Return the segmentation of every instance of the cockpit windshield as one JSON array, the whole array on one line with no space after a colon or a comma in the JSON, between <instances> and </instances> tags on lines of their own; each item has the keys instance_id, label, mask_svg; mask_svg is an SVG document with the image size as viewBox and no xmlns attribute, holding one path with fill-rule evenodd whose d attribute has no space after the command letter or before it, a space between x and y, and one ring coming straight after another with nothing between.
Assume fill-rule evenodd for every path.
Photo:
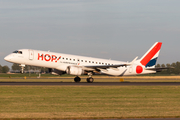
<instances>
[{"instance_id":1,"label":"cockpit windshield","mask_svg":"<svg viewBox=\"0 0 180 120\"><path fill-rule=\"evenodd\" d=\"M16 51L18 50L14 51L13 53L22 54L22 51Z\"/></svg>"}]
</instances>

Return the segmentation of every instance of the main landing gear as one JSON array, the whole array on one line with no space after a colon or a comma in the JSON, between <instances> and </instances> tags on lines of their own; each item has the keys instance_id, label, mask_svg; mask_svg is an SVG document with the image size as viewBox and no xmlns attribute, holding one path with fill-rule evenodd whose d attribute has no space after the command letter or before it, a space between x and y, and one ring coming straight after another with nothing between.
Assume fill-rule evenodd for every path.
<instances>
[{"instance_id":1,"label":"main landing gear","mask_svg":"<svg viewBox=\"0 0 180 120\"><path fill-rule=\"evenodd\" d=\"M85 80L89 83L93 83L94 79L92 77L92 73L88 73L89 77ZM82 80L81 79L79 76L76 76L74 79L75 82L78 83Z\"/></svg>"},{"instance_id":2,"label":"main landing gear","mask_svg":"<svg viewBox=\"0 0 180 120\"><path fill-rule=\"evenodd\" d=\"M88 83L93 83L94 79L91 77L90 77L86 79Z\"/></svg>"},{"instance_id":3,"label":"main landing gear","mask_svg":"<svg viewBox=\"0 0 180 120\"><path fill-rule=\"evenodd\" d=\"M93 74L90 72L88 74L89 77L85 80L89 83L93 83L94 79L92 77Z\"/></svg>"},{"instance_id":4,"label":"main landing gear","mask_svg":"<svg viewBox=\"0 0 180 120\"><path fill-rule=\"evenodd\" d=\"M74 78L75 83L76 82L77 83L81 81L81 78L77 76Z\"/></svg>"}]
</instances>

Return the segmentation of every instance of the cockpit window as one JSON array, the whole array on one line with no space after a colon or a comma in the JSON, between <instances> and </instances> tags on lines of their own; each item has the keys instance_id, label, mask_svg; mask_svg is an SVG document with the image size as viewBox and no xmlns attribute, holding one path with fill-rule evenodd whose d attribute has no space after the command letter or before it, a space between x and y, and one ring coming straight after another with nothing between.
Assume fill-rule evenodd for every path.
<instances>
[{"instance_id":1,"label":"cockpit window","mask_svg":"<svg viewBox=\"0 0 180 120\"><path fill-rule=\"evenodd\" d=\"M14 51L13 53L18 53L18 51Z\"/></svg>"},{"instance_id":2,"label":"cockpit window","mask_svg":"<svg viewBox=\"0 0 180 120\"><path fill-rule=\"evenodd\" d=\"M14 51L13 53L22 54L22 51L16 51L18 50Z\"/></svg>"}]
</instances>

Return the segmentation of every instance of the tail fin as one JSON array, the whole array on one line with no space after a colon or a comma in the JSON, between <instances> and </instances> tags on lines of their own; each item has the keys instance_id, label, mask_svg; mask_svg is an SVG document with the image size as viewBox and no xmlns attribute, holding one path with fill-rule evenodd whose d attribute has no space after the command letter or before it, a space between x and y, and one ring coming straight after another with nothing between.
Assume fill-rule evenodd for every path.
<instances>
[{"instance_id":1,"label":"tail fin","mask_svg":"<svg viewBox=\"0 0 180 120\"><path fill-rule=\"evenodd\" d=\"M140 62L143 66L148 67L155 67L155 65L157 61L159 54L162 44L161 42L156 42L145 54L140 60Z\"/></svg>"}]
</instances>

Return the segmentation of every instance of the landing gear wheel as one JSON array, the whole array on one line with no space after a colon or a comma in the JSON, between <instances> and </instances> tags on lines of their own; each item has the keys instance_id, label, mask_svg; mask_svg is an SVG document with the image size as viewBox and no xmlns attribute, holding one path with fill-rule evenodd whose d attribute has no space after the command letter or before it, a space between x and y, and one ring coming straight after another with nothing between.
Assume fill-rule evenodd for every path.
<instances>
[{"instance_id":1,"label":"landing gear wheel","mask_svg":"<svg viewBox=\"0 0 180 120\"><path fill-rule=\"evenodd\" d=\"M94 79L92 77L88 77L90 78L87 78L87 82L89 83L93 83Z\"/></svg>"},{"instance_id":2,"label":"landing gear wheel","mask_svg":"<svg viewBox=\"0 0 180 120\"><path fill-rule=\"evenodd\" d=\"M77 83L81 81L81 78L77 76L77 77L74 78L74 81Z\"/></svg>"}]
</instances>

